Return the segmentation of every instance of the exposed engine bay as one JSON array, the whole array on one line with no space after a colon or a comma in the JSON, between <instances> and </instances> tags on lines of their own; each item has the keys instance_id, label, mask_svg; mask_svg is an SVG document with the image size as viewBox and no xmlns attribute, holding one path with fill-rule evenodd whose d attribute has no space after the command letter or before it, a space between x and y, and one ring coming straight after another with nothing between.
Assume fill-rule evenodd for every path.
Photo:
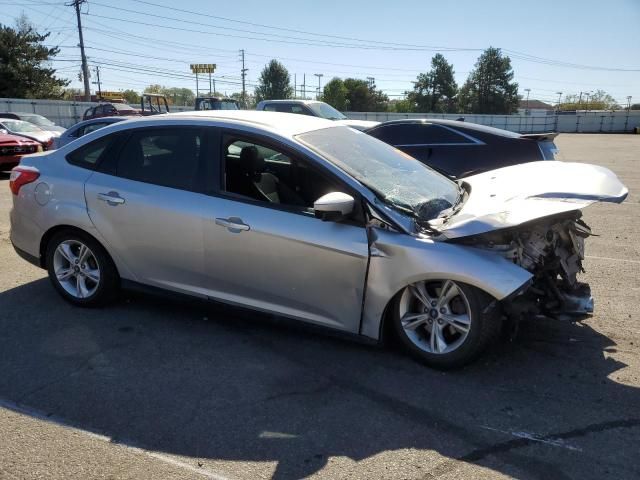
<instances>
[{"instance_id":1,"label":"exposed engine bay","mask_svg":"<svg viewBox=\"0 0 640 480\"><path fill-rule=\"evenodd\" d=\"M584 271L582 264L584 257L584 240L592 234L590 228L580 219L582 215L580 211L573 211L565 214L541 219L512 228L487 233L469 238L461 239L460 243L495 252L524 268L534 275L531 284L517 295L505 302L505 313L510 316L516 316L541 314L553 316L562 315L578 315L593 312L593 301L588 284L578 282L578 274Z\"/></svg>"}]
</instances>

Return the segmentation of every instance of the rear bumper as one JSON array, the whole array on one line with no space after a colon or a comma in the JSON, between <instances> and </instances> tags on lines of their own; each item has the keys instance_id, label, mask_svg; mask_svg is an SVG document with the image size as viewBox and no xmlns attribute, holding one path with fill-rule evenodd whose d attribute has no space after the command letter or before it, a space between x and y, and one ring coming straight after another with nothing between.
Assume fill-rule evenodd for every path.
<instances>
[{"instance_id":1,"label":"rear bumper","mask_svg":"<svg viewBox=\"0 0 640 480\"><path fill-rule=\"evenodd\" d=\"M32 255L25 251L19 248L12 242L12 245L14 249L19 256L33 265L40 268L43 268L40 261L40 258L36 256Z\"/></svg>"}]
</instances>

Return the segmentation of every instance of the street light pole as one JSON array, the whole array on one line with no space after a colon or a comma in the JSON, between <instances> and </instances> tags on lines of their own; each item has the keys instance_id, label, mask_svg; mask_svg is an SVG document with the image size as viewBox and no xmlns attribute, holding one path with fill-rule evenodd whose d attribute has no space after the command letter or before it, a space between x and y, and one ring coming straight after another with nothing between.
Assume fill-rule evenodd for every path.
<instances>
[{"instance_id":1,"label":"street light pole","mask_svg":"<svg viewBox=\"0 0 640 480\"><path fill-rule=\"evenodd\" d=\"M318 92L316 97L316 101L320 99L321 83L321 79L323 76L323 74L321 74L315 73L317 74L313 74L318 77Z\"/></svg>"},{"instance_id":2,"label":"street light pole","mask_svg":"<svg viewBox=\"0 0 640 480\"><path fill-rule=\"evenodd\" d=\"M525 111L525 115L529 115L529 100L530 88L525 89L526 93L527 91L526 106Z\"/></svg>"}]
</instances>

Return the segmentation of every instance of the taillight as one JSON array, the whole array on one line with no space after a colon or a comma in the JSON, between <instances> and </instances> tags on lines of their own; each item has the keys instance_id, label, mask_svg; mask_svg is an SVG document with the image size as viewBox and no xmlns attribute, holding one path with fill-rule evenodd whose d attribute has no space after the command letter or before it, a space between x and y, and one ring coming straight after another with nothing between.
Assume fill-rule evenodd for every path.
<instances>
[{"instance_id":1,"label":"taillight","mask_svg":"<svg viewBox=\"0 0 640 480\"><path fill-rule=\"evenodd\" d=\"M18 195L20 188L25 185L33 182L41 175L37 170L18 166L12 169L10 177L9 186L11 191L14 195Z\"/></svg>"}]
</instances>

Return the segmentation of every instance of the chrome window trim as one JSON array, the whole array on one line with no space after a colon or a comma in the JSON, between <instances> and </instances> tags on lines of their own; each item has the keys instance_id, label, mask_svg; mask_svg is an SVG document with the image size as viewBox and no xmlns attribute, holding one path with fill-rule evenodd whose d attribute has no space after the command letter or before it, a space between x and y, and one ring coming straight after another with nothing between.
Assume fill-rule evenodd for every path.
<instances>
[{"instance_id":1,"label":"chrome window trim","mask_svg":"<svg viewBox=\"0 0 640 480\"><path fill-rule=\"evenodd\" d=\"M485 143L479 141L472 143L435 143L413 144L394 144L393 147L416 147L447 146L468 146L485 145Z\"/></svg>"}]
</instances>

